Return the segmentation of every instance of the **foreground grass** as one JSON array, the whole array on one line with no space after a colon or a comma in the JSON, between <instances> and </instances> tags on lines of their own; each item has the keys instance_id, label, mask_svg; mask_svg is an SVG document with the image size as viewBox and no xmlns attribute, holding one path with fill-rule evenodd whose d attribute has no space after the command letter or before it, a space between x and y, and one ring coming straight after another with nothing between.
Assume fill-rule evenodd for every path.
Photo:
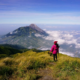
<instances>
[{"instance_id":1,"label":"foreground grass","mask_svg":"<svg viewBox=\"0 0 80 80\"><path fill-rule=\"evenodd\" d=\"M32 50L28 50L30 51L27 51L23 53L17 53L15 54L11 57L5 57L7 58L0 59L0 80L38 80L38 79L43 77L44 76L49 76L53 78L55 80L55 79L58 80L80 80L80 76L79 78L80 72L80 59L78 58L73 58L66 55L60 54L59 53L58 60L59 61L54 62L53 59L53 57L48 54L48 51L38 52L37 50L37 52ZM47 73L44 74L43 71L45 71L46 68L47 72Z\"/></svg>"}]
</instances>

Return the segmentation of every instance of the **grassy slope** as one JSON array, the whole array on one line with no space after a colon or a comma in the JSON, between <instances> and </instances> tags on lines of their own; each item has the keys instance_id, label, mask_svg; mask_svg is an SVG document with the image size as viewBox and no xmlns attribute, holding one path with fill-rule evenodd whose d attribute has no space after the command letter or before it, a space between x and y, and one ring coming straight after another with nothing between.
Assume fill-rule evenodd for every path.
<instances>
[{"instance_id":1,"label":"grassy slope","mask_svg":"<svg viewBox=\"0 0 80 80\"><path fill-rule=\"evenodd\" d=\"M4 79L9 80L46 80L47 77L47 79L49 78L51 80L80 80L80 76L79 78L80 72L80 59L78 58L73 58L66 55L60 54L59 53L58 60L59 61L55 62L53 61L53 57L48 54L48 51L40 52L34 52L31 50L28 51L23 53L20 53L14 54L12 58L8 57L1 59L0 60L0 79L2 80L6 80Z\"/></svg>"}]
</instances>

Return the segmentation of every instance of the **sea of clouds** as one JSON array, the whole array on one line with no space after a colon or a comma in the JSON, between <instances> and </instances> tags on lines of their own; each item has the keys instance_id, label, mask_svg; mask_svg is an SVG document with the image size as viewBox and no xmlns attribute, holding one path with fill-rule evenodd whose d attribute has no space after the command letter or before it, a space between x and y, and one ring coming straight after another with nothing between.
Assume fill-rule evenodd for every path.
<instances>
[{"instance_id":1,"label":"sea of clouds","mask_svg":"<svg viewBox=\"0 0 80 80\"><path fill-rule=\"evenodd\" d=\"M76 45L75 48L80 48L80 42L79 44L80 36L79 38L80 32L78 31L79 32L75 31L70 31L72 32L68 31L45 31L51 36L49 36L44 39L51 40L57 40L59 44L67 43L68 44L75 44Z\"/></svg>"},{"instance_id":2,"label":"sea of clouds","mask_svg":"<svg viewBox=\"0 0 80 80\"><path fill-rule=\"evenodd\" d=\"M80 53L80 49L79 51L80 47L80 31L74 31L76 30L70 31L50 31L52 30L48 31L50 30L44 30L50 35L44 38L47 40L59 41L58 42L58 43L61 47L60 48L60 53L68 55L74 57L79 57ZM47 47L44 49L49 49ZM67 49L69 49L73 50L71 51ZM66 47L64 47L65 45ZM68 46L66 46L66 45L67 45Z\"/></svg>"}]
</instances>

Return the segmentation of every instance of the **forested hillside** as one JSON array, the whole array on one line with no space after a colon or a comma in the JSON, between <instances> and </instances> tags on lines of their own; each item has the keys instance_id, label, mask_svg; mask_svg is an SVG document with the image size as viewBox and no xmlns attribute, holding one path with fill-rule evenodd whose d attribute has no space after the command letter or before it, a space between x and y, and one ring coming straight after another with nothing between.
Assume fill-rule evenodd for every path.
<instances>
[{"instance_id":1,"label":"forested hillside","mask_svg":"<svg viewBox=\"0 0 80 80\"><path fill-rule=\"evenodd\" d=\"M22 53L22 51L11 47L6 45L7 46L3 45L4 46L0 45L0 58L1 58L5 57L10 56L17 53Z\"/></svg>"}]
</instances>

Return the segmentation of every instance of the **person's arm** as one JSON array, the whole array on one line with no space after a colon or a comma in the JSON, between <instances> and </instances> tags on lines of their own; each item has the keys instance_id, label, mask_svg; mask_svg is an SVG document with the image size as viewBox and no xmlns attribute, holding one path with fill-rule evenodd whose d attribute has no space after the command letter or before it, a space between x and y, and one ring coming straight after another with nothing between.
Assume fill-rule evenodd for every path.
<instances>
[{"instance_id":1,"label":"person's arm","mask_svg":"<svg viewBox=\"0 0 80 80\"><path fill-rule=\"evenodd\" d=\"M50 52L53 52L54 48L54 46L52 46Z\"/></svg>"}]
</instances>

